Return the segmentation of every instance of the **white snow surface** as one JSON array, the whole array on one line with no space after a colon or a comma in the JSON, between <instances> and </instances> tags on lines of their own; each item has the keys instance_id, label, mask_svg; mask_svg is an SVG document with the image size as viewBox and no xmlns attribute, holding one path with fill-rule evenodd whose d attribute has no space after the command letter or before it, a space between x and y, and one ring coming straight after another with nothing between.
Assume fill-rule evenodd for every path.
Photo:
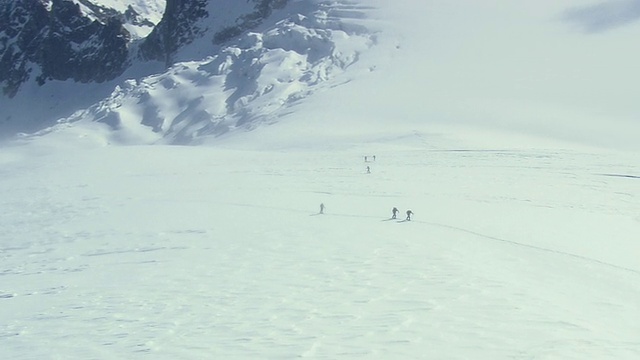
<instances>
[{"instance_id":1,"label":"white snow surface","mask_svg":"<svg viewBox=\"0 0 640 360\"><path fill-rule=\"evenodd\" d=\"M387 2L370 0L340 8L353 27L343 33L340 57L355 60L312 87L300 83L300 74L323 62L306 62L310 54L265 47L268 32L294 28L293 34L317 35L285 21L279 28L266 24L222 52L228 59L249 52L277 61L266 61L250 89L263 89L267 80L281 79L265 97L235 96L256 121L240 127L228 120L226 131L197 133L206 115L229 108L217 86L195 86L225 81L210 70L226 68L217 58L181 63L166 73L122 84L114 94L79 118L0 146L0 354L7 359L575 359L639 359L640 353L640 159L627 94L622 90L597 102L599 92L563 71L571 62L570 49L564 46L547 55L554 68L528 62L531 77L514 86L508 81L516 66L486 49L473 59L472 44L484 44L497 52L506 36L523 40L541 26L549 37L615 47L638 28L634 22L566 34L568 24L589 24L578 1L560 1L549 4L498 1L489 9L470 1ZM142 102L151 103L171 121L141 126ZM598 72L591 80L626 88L634 76L611 79ZM574 68L595 71L597 59L587 58ZM270 103L287 95L298 97L279 107ZM98 111L118 115L95 122ZM390 219L393 206L402 210L398 219ZM408 208L415 213L410 222L403 218ZM584 106L596 106L602 111L590 113ZM536 82L546 73L549 85Z\"/></svg>"},{"instance_id":2,"label":"white snow surface","mask_svg":"<svg viewBox=\"0 0 640 360\"><path fill-rule=\"evenodd\" d=\"M132 1L116 0L92 0L91 2L96 5L116 10L122 13L124 13L130 5L138 14L139 14L155 23L159 22L162 17L166 3L166 0L136 0ZM81 9L88 13L92 12L87 7L87 6L80 1L74 0L75 3L79 5Z\"/></svg>"},{"instance_id":3,"label":"white snow surface","mask_svg":"<svg viewBox=\"0 0 640 360\"><path fill-rule=\"evenodd\" d=\"M288 359L292 358L333 359L401 358L408 359L637 359L640 354L640 267L637 260L640 249L640 169L637 154L545 146L509 146L497 136L481 135L492 147L432 129L406 132L394 127L360 132L360 136L339 134L322 145L308 138L304 127L273 125L266 131L230 138L216 146L104 146L101 139L51 136L1 149L0 208L0 344L4 357L14 359L118 359L127 358L182 359ZM398 220L389 219L394 205L402 211ZM403 221L407 208L416 213L411 221ZM326 206L325 214L318 214L321 202Z\"/></svg>"},{"instance_id":4,"label":"white snow surface","mask_svg":"<svg viewBox=\"0 0 640 360\"><path fill-rule=\"evenodd\" d=\"M156 25L161 19L163 15L166 3L166 0L137 0L133 1L113 0L94 0L92 3L99 6L116 10L123 14L130 7L142 18L147 20ZM153 29L153 27L147 26L142 26L130 24L126 24L125 27L129 32L133 38L138 39L147 36ZM93 18L93 11L80 1L74 0L83 12Z\"/></svg>"}]
</instances>

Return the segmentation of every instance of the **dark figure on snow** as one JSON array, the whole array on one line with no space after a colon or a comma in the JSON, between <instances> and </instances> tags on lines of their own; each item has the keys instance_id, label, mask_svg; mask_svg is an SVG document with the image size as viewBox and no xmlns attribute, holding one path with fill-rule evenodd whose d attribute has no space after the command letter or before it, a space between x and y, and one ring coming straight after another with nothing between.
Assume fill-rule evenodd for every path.
<instances>
[{"instance_id":1,"label":"dark figure on snow","mask_svg":"<svg viewBox=\"0 0 640 360\"><path fill-rule=\"evenodd\" d=\"M368 161L368 157L366 156L364 156L364 161L367 162Z\"/></svg>"},{"instance_id":2,"label":"dark figure on snow","mask_svg":"<svg viewBox=\"0 0 640 360\"><path fill-rule=\"evenodd\" d=\"M324 212L325 206L322 202L320 205L320 212L318 213L323 214Z\"/></svg>"},{"instance_id":3,"label":"dark figure on snow","mask_svg":"<svg viewBox=\"0 0 640 360\"><path fill-rule=\"evenodd\" d=\"M411 210L407 210L406 213L407 217L406 218L407 221L410 221L411 219L411 215L413 215L413 212Z\"/></svg>"},{"instance_id":4,"label":"dark figure on snow","mask_svg":"<svg viewBox=\"0 0 640 360\"><path fill-rule=\"evenodd\" d=\"M396 219L397 217L397 213L400 211L395 207L393 207L392 212L392 219Z\"/></svg>"},{"instance_id":5,"label":"dark figure on snow","mask_svg":"<svg viewBox=\"0 0 640 360\"><path fill-rule=\"evenodd\" d=\"M371 173L370 168L368 165L366 168L367 173Z\"/></svg>"},{"instance_id":6,"label":"dark figure on snow","mask_svg":"<svg viewBox=\"0 0 640 360\"><path fill-rule=\"evenodd\" d=\"M376 157L377 156L373 155L373 161L376 161Z\"/></svg>"}]
</instances>

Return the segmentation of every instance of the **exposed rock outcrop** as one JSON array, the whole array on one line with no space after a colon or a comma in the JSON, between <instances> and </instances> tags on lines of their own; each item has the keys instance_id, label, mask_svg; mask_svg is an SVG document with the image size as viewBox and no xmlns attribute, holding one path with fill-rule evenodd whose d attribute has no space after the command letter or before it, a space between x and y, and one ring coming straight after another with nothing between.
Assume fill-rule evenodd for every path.
<instances>
[{"instance_id":1,"label":"exposed rock outcrop","mask_svg":"<svg viewBox=\"0 0 640 360\"><path fill-rule=\"evenodd\" d=\"M4 94L10 97L14 96L22 84L32 77L41 85L49 80L73 80L79 82L101 82L115 78L127 68L129 35L118 17L107 17L104 23L97 20L92 20L82 14L78 5L70 1L54 0L50 3L34 0L17 0L0 4L0 81Z\"/></svg>"}]
</instances>

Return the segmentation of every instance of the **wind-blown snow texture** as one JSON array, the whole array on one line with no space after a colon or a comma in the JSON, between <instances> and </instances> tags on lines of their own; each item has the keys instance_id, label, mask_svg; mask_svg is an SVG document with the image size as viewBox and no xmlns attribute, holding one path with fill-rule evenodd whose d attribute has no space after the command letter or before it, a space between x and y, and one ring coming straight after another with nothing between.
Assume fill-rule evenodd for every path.
<instances>
[{"instance_id":1,"label":"wind-blown snow texture","mask_svg":"<svg viewBox=\"0 0 640 360\"><path fill-rule=\"evenodd\" d=\"M390 128L385 139L368 138L346 148L320 147L250 150L243 142L231 141L224 147L94 147L62 149L58 141L2 150L0 262L0 343L4 355L13 359L48 358L288 358L303 357L325 359L385 358L492 359L523 358L577 359L594 358L636 359L640 354L638 313L640 298L638 179L626 176L640 174L637 162L623 154L547 149L469 147L451 138L418 132L401 137ZM413 221L389 220L393 206L414 211ZM375 154L376 160L365 163L362 156ZM318 215L320 202L326 204L325 215Z\"/></svg>"},{"instance_id":2,"label":"wind-blown snow texture","mask_svg":"<svg viewBox=\"0 0 640 360\"><path fill-rule=\"evenodd\" d=\"M124 82L109 96L47 130L1 145L0 158L0 348L3 359L178 359L290 359L630 359L640 359L640 161L626 88L634 76L610 78L589 58L573 62L585 50L601 47L627 54L625 44L637 29L633 22L599 33L567 33L566 14L581 14L577 0L545 3L505 2L487 9L471 1L382 2L373 0L342 3L296 1L250 32L220 47L221 53L193 59L206 48L195 42L178 55L186 57L166 72ZM562 41L541 44L552 68L528 61L527 45L502 50L513 38ZM616 97L604 97L577 74L588 71ZM415 212L412 221L390 219L392 207ZM165 144L199 144L203 146L169 146ZM577 72L567 72L569 62Z\"/></svg>"}]
</instances>

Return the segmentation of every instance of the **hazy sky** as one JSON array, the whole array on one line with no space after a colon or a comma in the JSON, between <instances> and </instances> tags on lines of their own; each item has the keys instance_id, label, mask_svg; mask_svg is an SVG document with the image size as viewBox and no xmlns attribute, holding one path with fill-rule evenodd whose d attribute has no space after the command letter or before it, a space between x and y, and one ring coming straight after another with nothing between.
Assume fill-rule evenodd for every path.
<instances>
[{"instance_id":1,"label":"hazy sky","mask_svg":"<svg viewBox=\"0 0 640 360\"><path fill-rule=\"evenodd\" d=\"M572 22L582 27L587 32L598 32L610 30L619 27L630 24L640 19L640 1L636 0L610 0L590 5L571 8L565 12L564 17L568 22Z\"/></svg>"},{"instance_id":2,"label":"hazy sky","mask_svg":"<svg viewBox=\"0 0 640 360\"><path fill-rule=\"evenodd\" d=\"M640 149L640 111L638 107L638 89L640 82L640 20L640 1L622 0L587 2L581 0L527 1L498 0L490 1L460 0L429 0L422 2L403 0L392 2L378 0L386 7L395 8L386 14L387 20L395 22L399 36L399 55L394 58L395 69L390 76L398 87L406 87L406 92L390 91L398 100L416 104L406 113L425 118L486 124L601 144Z\"/></svg>"}]
</instances>

